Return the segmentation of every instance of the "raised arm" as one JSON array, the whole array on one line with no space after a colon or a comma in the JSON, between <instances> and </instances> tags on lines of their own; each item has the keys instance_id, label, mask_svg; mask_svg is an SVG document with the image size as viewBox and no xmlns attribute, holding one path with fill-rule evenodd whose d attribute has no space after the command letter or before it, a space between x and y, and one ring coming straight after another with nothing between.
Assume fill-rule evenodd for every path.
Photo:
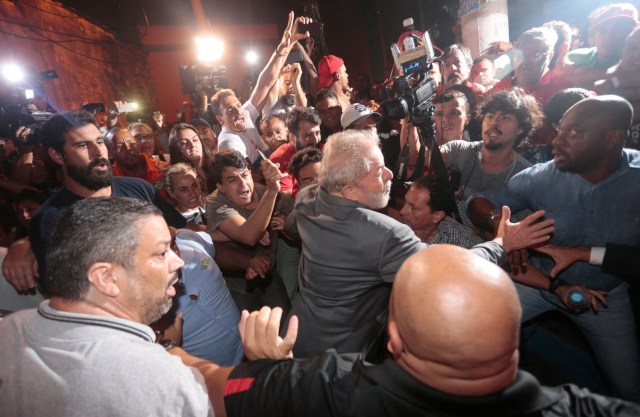
<instances>
[{"instance_id":1,"label":"raised arm","mask_svg":"<svg viewBox=\"0 0 640 417\"><path fill-rule=\"evenodd\" d=\"M270 89L276 83L280 70L283 66L291 49L298 40L307 38L310 33L301 34L297 32L299 24L308 24L312 22L312 18L302 17L295 18L293 12L290 12L287 26L280 42L270 59L260 74L256 86L253 91L249 100L261 112Z\"/></svg>"},{"instance_id":2,"label":"raised arm","mask_svg":"<svg viewBox=\"0 0 640 417\"><path fill-rule=\"evenodd\" d=\"M278 166L266 158L261 163L261 169L267 185L267 189L260 200L256 208L248 218L237 215L231 216L218 225L218 229L231 239L237 242L249 245L254 245L258 243L264 231L269 225L277 196L280 189L280 179L285 175L280 172Z\"/></svg>"},{"instance_id":3,"label":"raised arm","mask_svg":"<svg viewBox=\"0 0 640 417\"><path fill-rule=\"evenodd\" d=\"M304 46L301 45L300 42L296 42L295 46L301 53L303 57L303 63L309 75L308 82L309 93L314 97L318 90L319 76L317 70L312 60L307 53ZM310 38L312 42L314 38Z\"/></svg>"},{"instance_id":4,"label":"raised arm","mask_svg":"<svg viewBox=\"0 0 640 417\"><path fill-rule=\"evenodd\" d=\"M293 85L296 103L297 106L302 107L307 107L307 99L304 91L301 84L301 78L302 72L301 67L299 63L295 63L291 65L292 78L291 81Z\"/></svg>"}]
</instances>

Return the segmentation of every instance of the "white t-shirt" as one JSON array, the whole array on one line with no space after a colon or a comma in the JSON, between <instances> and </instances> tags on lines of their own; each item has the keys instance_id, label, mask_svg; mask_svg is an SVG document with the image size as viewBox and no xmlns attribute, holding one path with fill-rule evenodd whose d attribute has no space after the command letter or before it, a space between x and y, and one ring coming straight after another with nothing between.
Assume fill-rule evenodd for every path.
<instances>
[{"instance_id":1,"label":"white t-shirt","mask_svg":"<svg viewBox=\"0 0 640 417\"><path fill-rule=\"evenodd\" d=\"M243 132L234 132L223 126L218 137L218 151L222 151L228 149L233 149L238 151L246 158L248 157L251 162L254 162L258 157L257 149L264 151L268 148L261 138L255 123L260 114L253 104L249 100L242 106L249 116L246 121L247 129Z\"/></svg>"}]
</instances>

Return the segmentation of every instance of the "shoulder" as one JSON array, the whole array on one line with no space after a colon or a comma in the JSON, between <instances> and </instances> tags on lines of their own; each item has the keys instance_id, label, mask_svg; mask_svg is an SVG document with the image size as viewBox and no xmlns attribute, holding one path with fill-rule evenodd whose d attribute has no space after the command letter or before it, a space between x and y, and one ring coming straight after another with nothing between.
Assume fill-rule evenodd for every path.
<instances>
[{"instance_id":1,"label":"shoulder","mask_svg":"<svg viewBox=\"0 0 640 417\"><path fill-rule=\"evenodd\" d=\"M272 154L271 154L269 158L272 162L277 163L287 162L288 163L295 152L291 143L287 143L277 148Z\"/></svg>"},{"instance_id":2,"label":"shoulder","mask_svg":"<svg viewBox=\"0 0 640 417\"><path fill-rule=\"evenodd\" d=\"M248 111L251 121L255 123L256 119L260 116L260 112L258 110L250 100L249 100L243 104L243 108Z\"/></svg>"},{"instance_id":3,"label":"shoulder","mask_svg":"<svg viewBox=\"0 0 640 417\"><path fill-rule=\"evenodd\" d=\"M531 167L533 164L525 158L520 154L516 152L516 161L517 165L519 168L521 170L525 168Z\"/></svg>"},{"instance_id":4,"label":"shoulder","mask_svg":"<svg viewBox=\"0 0 640 417\"><path fill-rule=\"evenodd\" d=\"M459 151L470 151L468 150L474 151L478 146L478 142L470 142L462 140L455 140L446 143L442 147L444 152Z\"/></svg>"},{"instance_id":5,"label":"shoulder","mask_svg":"<svg viewBox=\"0 0 640 417\"><path fill-rule=\"evenodd\" d=\"M127 197L146 199L141 197L148 197L152 200L156 189L146 181L139 178L131 177L114 177L112 184L112 196Z\"/></svg>"}]
</instances>

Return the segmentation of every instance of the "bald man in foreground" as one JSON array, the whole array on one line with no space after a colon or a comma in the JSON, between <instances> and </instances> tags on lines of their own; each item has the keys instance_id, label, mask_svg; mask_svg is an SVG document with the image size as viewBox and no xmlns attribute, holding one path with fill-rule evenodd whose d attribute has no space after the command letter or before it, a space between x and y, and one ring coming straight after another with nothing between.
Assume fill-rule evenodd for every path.
<instances>
[{"instance_id":1,"label":"bald man in foreground","mask_svg":"<svg viewBox=\"0 0 640 417\"><path fill-rule=\"evenodd\" d=\"M214 404L220 403L222 393L228 416L430 416L588 416L640 416L640 406L592 394L573 385L552 388L542 387L532 375L518 370L518 346L521 309L514 285L502 269L465 249L448 245L433 245L409 257L399 270L393 288L390 305L388 349L394 357L377 366L366 365L359 354L339 354L331 350L309 359L289 359L295 338L295 319L284 341L277 337L281 311L265 308L248 316L244 313L241 328L247 341L245 348L249 358L271 357L285 360L256 360L219 373L217 382L214 368L210 374L202 367Z\"/></svg>"}]
</instances>

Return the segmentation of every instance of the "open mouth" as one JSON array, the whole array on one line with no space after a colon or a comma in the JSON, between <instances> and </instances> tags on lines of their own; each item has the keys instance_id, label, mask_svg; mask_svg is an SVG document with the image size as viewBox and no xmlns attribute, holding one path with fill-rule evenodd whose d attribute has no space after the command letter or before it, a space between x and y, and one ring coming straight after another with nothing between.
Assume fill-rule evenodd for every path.
<instances>
[{"instance_id":1,"label":"open mouth","mask_svg":"<svg viewBox=\"0 0 640 417\"><path fill-rule=\"evenodd\" d=\"M501 134L501 132L499 130L495 129L491 129L487 131L486 130L485 135L490 138L495 138L500 136Z\"/></svg>"}]
</instances>

